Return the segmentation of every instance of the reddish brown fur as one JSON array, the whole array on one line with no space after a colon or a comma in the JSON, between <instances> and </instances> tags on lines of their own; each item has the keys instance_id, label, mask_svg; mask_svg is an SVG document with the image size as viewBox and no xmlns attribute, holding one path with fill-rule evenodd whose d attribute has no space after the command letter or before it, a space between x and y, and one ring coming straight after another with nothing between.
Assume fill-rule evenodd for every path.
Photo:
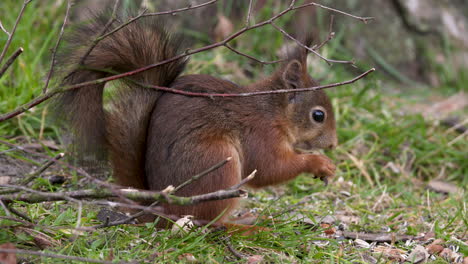
<instances>
[{"instance_id":1,"label":"reddish brown fur","mask_svg":"<svg viewBox=\"0 0 468 264\"><path fill-rule=\"evenodd\" d=\"M335 122L330 101L323 91L292 94L275 94L251 97L228 97L224 98L190 97L175 94L154 92L127 84L119 91L117 101L106 113L102 106L102 86L85 88L65 95L62 99L62 104L71 102L74 112L69 114L72 126L85 142L93 142L94 138L90 130L99 132L99 140L107 143L98 145L109 152L114 175L119 184L139 188L161 190L170 185L176 186L228 157L233 157L229 163L179 191L177 195L190 196L224 189L236 184L256 169L257 175L249 184L254 187L276 184L292 179L301 173L311 173L321 178L333 177L334 167L328 158L322 155L300 153L295 149L330 148L336 146ZM156 85L165 85L177 89L203 92L230 93L287 89L313 86L317 83L308 75L306 68L306 51L298 48L290 57L288 62L269 78L244 87L207 75L188 75L176 78L184 62L179 62L144 73L139 79ZM132 27L132 32L122 32L97 46L88 63L100 61L98 66L121 71L131 70L175 55L176 48L171 48L174 43L169 38L159 37L161 29L157 27L145 28L140 25ZM235 207L236 199L214 201L187 207L165 205L166 214L193 215L199 219L211 220ZM99 77L97 73L89 71L74 71L71 76L79 76L77 80L65 79L67 84ZM311 110L318 107L327 113L324 123L317 123L311 119ZM76 102L87 102L87 106L76 106ZM138 55L132 50L136 47L144 56ZM152 41L141 41L147 38Z\"/></svg>"}]
</instances>

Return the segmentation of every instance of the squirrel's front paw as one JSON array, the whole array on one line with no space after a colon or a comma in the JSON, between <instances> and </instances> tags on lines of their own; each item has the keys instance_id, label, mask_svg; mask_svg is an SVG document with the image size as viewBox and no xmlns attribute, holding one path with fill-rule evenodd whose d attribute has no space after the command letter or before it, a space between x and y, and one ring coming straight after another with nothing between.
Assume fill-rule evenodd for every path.
<instances>
[{"instance_id":1,"label":"squirrel's front paw","mask_svg":"<svg viewBox=\"0 0 468 264\"><path fill-rule=\"evenodd\" d=\"M315 177L319 178L327 184L331 178L333 178L335 174L336 168L331 159L323 155L314 155L314 157L310 164L311 168L311 172L315 175Z\"/></svg>"}]
</instances>

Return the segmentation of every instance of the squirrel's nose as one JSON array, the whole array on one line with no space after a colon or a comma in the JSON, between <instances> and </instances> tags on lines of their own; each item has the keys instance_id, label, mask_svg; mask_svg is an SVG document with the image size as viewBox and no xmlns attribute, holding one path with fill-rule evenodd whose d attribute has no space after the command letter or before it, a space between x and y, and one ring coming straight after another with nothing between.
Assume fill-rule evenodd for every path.
<instances>
[{"instance_id":1,"label":"squirrel's nose","mask_svg":"<svg viewBox=\"0 0 468 264\"><path fill-rule=\"evenodd\" d=\"M337 147L338 141L336 137L332 140L332 141L330 145L329 144L328 149L335 149Z\"/></svg>"}]
</instances>

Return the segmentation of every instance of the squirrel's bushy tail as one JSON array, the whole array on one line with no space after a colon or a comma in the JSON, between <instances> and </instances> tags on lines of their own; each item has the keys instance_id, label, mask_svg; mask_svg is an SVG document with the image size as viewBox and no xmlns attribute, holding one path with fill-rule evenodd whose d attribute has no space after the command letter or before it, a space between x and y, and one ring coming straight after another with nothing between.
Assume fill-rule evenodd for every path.
<instances>
[{"instance_id":1,"label":"squirrel's bushy tail","mask_svg":"<svg viewBox=\"0 0 468 264\"><path fill-rule=\"evenodd\" d=\"M109 96L104 96L104 83L99 83L68 91L58 96L54 103L56 113L64 120L73 136L73 145L76 151L83 153L93 159L109 158L113 167L114 176L119 184L145 189L144 162L147 129L153 107L161 93L155 90L142 88L128 81L122 79L110 88ZM72 29L65 39L64 50L59 53L57 67L62 69L64 76L62 85L72 85L112 75L95 69L100 69L119 73L133 70L171 58L179 54L181 49L181 40L172 36L158 20L143 18L125 27L103 39L94 47L87 57L83 59L95 39L101 34L109 20L109 16L101 15ZM160 86L169 86L183 70L186 62L183 58L157 67L130 77L132 80ZM114 22L106 32L110 31L121 23Z\"/></svg>"}]
</instances>

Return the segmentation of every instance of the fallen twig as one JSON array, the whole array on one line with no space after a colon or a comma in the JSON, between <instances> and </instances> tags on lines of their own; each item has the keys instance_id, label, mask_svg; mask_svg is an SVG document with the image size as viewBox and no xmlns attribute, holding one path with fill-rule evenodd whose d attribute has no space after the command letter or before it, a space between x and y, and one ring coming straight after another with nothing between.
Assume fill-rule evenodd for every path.
<instances>
[{"instance_id":1,"label":"fallen twig","mask_svg":"<svg viewBox=\"0 0 468 264\"><path fill-rule=\"evenodd\" d=\"M20 201L30 203L38 203L48 201L53 201L85 199L95 199L114 198L119 196L114 193L116 191L121 195L133 201L146 202L152 202L157 201L179 205L192 205L207 201L220 200L243 197L248 193L244 190L239 189L231 190L222 190L190 197L183 197L167 194L163 194L160 192L132 189L122 189L112 191L107 189L89 190L83 190L64 192L56 192L56 193L36 191L25 187L6 184L0 185L0 186L1 187L14 188L29 192L28 194L20 193L0 195L0 199L6 202Z\"/></svg>"},{"instance_id":2,"label":"fallen twig","mask_svg":"<svg viewBox=\"0 0 468 264\"><path fill-rule=\"evenodd\" d=\"M343 235L345 238L354 239L359 239L372 242L391 242L402 241L413 240L417 237L413 236L407 235L399 235L392 233L365 233L355 232L343 231Z\"/></svg>"}]
</instances>

